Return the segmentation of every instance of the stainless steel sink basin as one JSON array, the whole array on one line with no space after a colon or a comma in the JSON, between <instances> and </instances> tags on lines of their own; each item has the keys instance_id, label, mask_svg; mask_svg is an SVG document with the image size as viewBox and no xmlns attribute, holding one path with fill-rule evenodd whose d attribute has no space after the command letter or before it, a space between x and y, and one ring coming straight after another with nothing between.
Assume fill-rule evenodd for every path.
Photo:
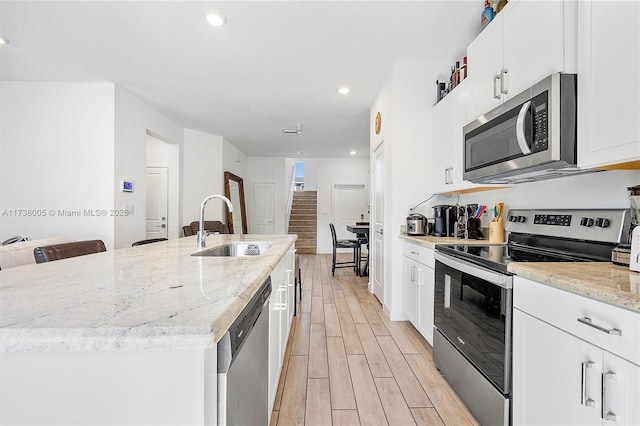
<instances>
[{"instance_id":1,"label":"stainless steel sink basin","mask_svg":"<svg viewBox=\"0 0 640 426\"><path fill-rule=\"evenodd\" d=\"M232 243L228 243L208 249L207 249L194 253L193 256L224 257L234 257L257 256L264 254L273 244L268 242L236 242Z\"/></svg>"}]
</instances>

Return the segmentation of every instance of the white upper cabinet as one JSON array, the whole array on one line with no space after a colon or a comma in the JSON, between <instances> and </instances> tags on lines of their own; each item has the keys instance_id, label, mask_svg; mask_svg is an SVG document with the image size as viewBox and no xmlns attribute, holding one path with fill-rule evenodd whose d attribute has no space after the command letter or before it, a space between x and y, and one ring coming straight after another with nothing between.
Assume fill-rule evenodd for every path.
<instances>
[{"instance_id":1,"label":"white upper cabinet","mask_svg":"<svg viewBox=\"0 0 640 426\"><path fill-rule=\"evenodd\" d=\"M469 112L469 120L474 119L502 103L511 96L516 95L552 73L560 72L577 73L577 6L575 1L556 1L512 0L507 5L469 46L467 50L469 74L473 80L472 101Z\"/></svg>"},{"instance_id":2,"label":"white upper cabinet","mask_svg":"<svg viewBox=\"0 0 640 426\"><path fill-rule=\"evenodd\" d=\"M578 165L586 168L597 167L610 168L621 167L640 168L640 1L602 1L586 2L579 2L579 33L578 124Z\"/></svg>"},{"instance_id":3,"label":"white upper cabinet","mask_svg":"<svg viewBox=\"0 0 640 426\"><path fill-rule=\"evenodd\" d=\"M468 112L468 107L471 97L471 81L466 79L432 109L432 193L439 193L450 192L473 186L469 181L463 181L464 164L463 153L464 138L463 127L467 124Z\"/></svg>"}]
</instances>

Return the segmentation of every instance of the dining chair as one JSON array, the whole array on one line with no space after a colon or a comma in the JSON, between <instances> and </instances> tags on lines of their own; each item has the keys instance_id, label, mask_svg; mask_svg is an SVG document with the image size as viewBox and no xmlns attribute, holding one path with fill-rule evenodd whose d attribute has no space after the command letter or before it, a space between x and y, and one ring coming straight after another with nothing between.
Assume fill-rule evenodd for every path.
<instances>
[{"instance_id":1,"label":"dining chair","mask_svg":"<svg viewBox=\"0 0 640 426\"><path fill-rule=\"evenodd\" d=\"M221 234L229 234L229 230L227 225L220 221L204 221L204 229L207 231L218 232ZM184 236L189 236L196 235L199 229L199 221L193 221L188 226L183 226L183 230Z\"/></svg>"},{"instance_id":2,"label":"dining chair","mask_svg":"<svg viewBox=\"0 0 640 426\"><path fill-rule=\"evenodd\" d=\"M137 241L133 243L132 242L132 247L142 245L163 241L167 241L169 239L165 238L151 238L153 239L148 239Z\"/></svg>"},{"instance_id":3,"label":"dining chair","mask_svg":"<svg viewBox=\"0 0 640 426\"><path fill-rule=\"evenodd\" d=\"M357 276L359 272L359 264L358 260L360 256L359 252L360 250L360 243L356 240L344 239L338 240L336 234L335 228L333 223L330 223L329 226L331 231L333 244L332 269L332 274L334 277L336 268L353 267L354 270ZM353 260L345 262L337 262L337 248L350 248L354 250Z\"/></svg>"},{"instance_id":4,"label":"dining chair","mask_svg":"<svg viewBox=\"0 0 640 426\"><path fill-rule=\"evenodd\" d=\"M63 243L44 246L34 248L34 256L37 264L42 263L80 256L94 253L105 252L106 248L104 242L101 240L87 240L85 241L76 241L67 243Z\"/></svg>"}]
</instances>

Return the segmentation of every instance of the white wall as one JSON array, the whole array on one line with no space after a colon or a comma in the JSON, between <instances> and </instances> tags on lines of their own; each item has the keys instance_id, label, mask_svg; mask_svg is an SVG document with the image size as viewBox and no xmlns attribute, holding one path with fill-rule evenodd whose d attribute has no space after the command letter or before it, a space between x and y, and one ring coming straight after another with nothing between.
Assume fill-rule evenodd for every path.
<instances>
[{"instance_id":1,"label":"white wall","mask_svg":"<svg viewBox=\"0 0 640 426\"><path fill-rule=\"evenodd\" d=\"M189 129L185 129L184 134L182 171L183 169L183 183L182 188L183 200L182 209L184 226L199 219L201 202L208 196L214 194L224 195L222 151L223 147L223 137ZM219 220L226 223L226 213L220 200L212 200L207 206L205 213L205 220Z\"/></svg>"},{"instance_id":2,"label":"white wall","mask_svg":"<svg viewBox=\"0 0 640 426\"><path fill-rule=\"evenodd\" d=\"M84 210L114 209L114 85L110 83L52 83L30 82L0 82L0 241L17 234L34 238L63 236L73 239L102 239L110 250L114 247L114 218L110 216L84 216ZM14 211L20 209L42 210L47 215L35 217L16 216ZM80 216L61 216L58 211L81 211Z\"/></svg>"},{"instance_id":3,"label":"white wall","mask_svg":"<svg viewBox=\"0 0 640 426\"><path fill-rule=\"evenodd\" d=\"M247 157L247 176L244 180L247 211L248 233L255 233L253 226L253 184L258 182L263 183L271 182L275 184L275 221L274 230L275 234L286 234L285 225L286 197L286 191L288 182L285 183L285 158L281 157Z\"/></svg>"},{"instance_id":4,"label":"white wall","mask_svg":"<svg viewBox=\"0 0 640 426\"><path fill-rule=\"evenodd\" d=\"M247 156L226 139L223 139L222 156L222 165L223 171L228 171L244 179L246 175L247 165Z\"/></svg>"},{"instance_id":5,"label":"white wall","mask_svg":"<svg viewBox=\"0 0 640 426\"><path fill-rule=\"evenodd\" d=\"M168 192L167 224L168 230L167 234L170 239L179 237L181 224L180 217L180 166L180 146L177 144L172 144L164 142L150 134L146 134L146 167L160 167L167 168L168 180L167 192Z\"/></svg>"},{"instance_id":6,"label":"white wall","mask_svg":"<svg viewBox=\"0 0 640 426\"><path fill-rule=\"evenodd\" d=\"M407 208L424 188L430 188L430 155L431 125L429 112L435 101L435 82L443 69L448 69L446 64L436 64L423 61L411 61L394 63L393 74L388 83L383 87L375 101L370 112L370 140L371 156L373 160L373 152L380 142L384 141L386 172L385 199L384 240L385 252L384 279L385 285L384 308L392 319L402 319L402 281L403 277L402 262L402 242L398 237L401 225L405 223ZM382 116L382 129L379 136L373 130L374 117L379 110Z\"/></svg>"},{"instance_id":7,"label":"white wall","mask_svg":"<svg viewBox=\"0 0 640 426\"><path fill-rule=\"evenodd\" d=\"M317 160L318 172L318 194L317 205L318 209L317 226L317 243L318 253L332 253L332 241L329 226L329 222L335 222L333 216L333 186L337 184L343 184L364 185L368 200L369 199L370 187L369 158L322 158Z\"/></svg>"},{"instance_id":8,"label":"white wall","mask_svg":"<svg viewBox=\"0 0 640 426\"><path fill-rule=\"evenodd\" d=\"M115 208L123 209L125 205L134 205L134 214L115 218L115 248L129 247L133 241L145 239L146 201L145 175L146 163L146 143L147 131L165 142L182 145L183 135L183 127L150 107L128 91L116 86L115 93L115 144L111 154L115 160L115 175L111 185ZM134 181L134 193L125 193L120 191L120 183L121 179L130 179ZM175 235L176 227L180 228L183 219L179 217L174 225L170 224L170 235Z\"/></svg>"}]
</instances>

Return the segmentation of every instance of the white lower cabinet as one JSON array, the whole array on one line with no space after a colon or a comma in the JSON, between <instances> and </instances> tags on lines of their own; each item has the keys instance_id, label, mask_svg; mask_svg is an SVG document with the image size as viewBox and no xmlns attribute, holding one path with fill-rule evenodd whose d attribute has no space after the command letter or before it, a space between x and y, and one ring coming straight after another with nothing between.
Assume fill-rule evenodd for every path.
<instances>
[{"instance_id":1,"label":"white lower cabinet","mask_svg":"<svg viewBox=\"0 0 640 426\"><path fill-rule=\"evenodd\" d=\"M274 403L279 379L283 362L293 314L293 294L292 281L294 265L294 254L295 250L293 247L285 256L281 262L275 267L271 274L272 286L272 293L269 302L269 406L270 413Z\"/></svg>"},{"instance_id":2,"label":"white lower cabinet","mask_svg":"<svg viewBox=\"0 0 640 426\"><path fill-rule=\"evenodd\" d=\"M535 282L516 277L514 281L513 350L513 425L640 425L640 366L602 348L609 339L634 339L640 330L634 326L640 326L640 313L636 323L622 329L622 336L612 335L579 322L574 317L575 307L583 316L593 315L593 324L602 323L605 329L615 329L607 324L607 315L594 315L593 302L602 305L615 316L617 308ZM564 330L564 318L550 324L539 317L547 319L554 317L549 312L562 315L566 313L567 320L585 327L584 331L593 334L585 340ZM560 298L553 297L557 291ZM569 302L563 296L572 298Z\"/></svg>"},{"instance_id":3,"label":"white lower cabinet","mask_svg":"<svg viewBox=\"0 0 640 426\"><path fill-rule=\"evenodd\" d=\"M433 250L428 248L415 245L409 243L405 243L403 260L404 268L403 288L404 298L404 315L424 337L431 344L433 344L434 298L434 265Z\"/></svg>"}]
</instances>

